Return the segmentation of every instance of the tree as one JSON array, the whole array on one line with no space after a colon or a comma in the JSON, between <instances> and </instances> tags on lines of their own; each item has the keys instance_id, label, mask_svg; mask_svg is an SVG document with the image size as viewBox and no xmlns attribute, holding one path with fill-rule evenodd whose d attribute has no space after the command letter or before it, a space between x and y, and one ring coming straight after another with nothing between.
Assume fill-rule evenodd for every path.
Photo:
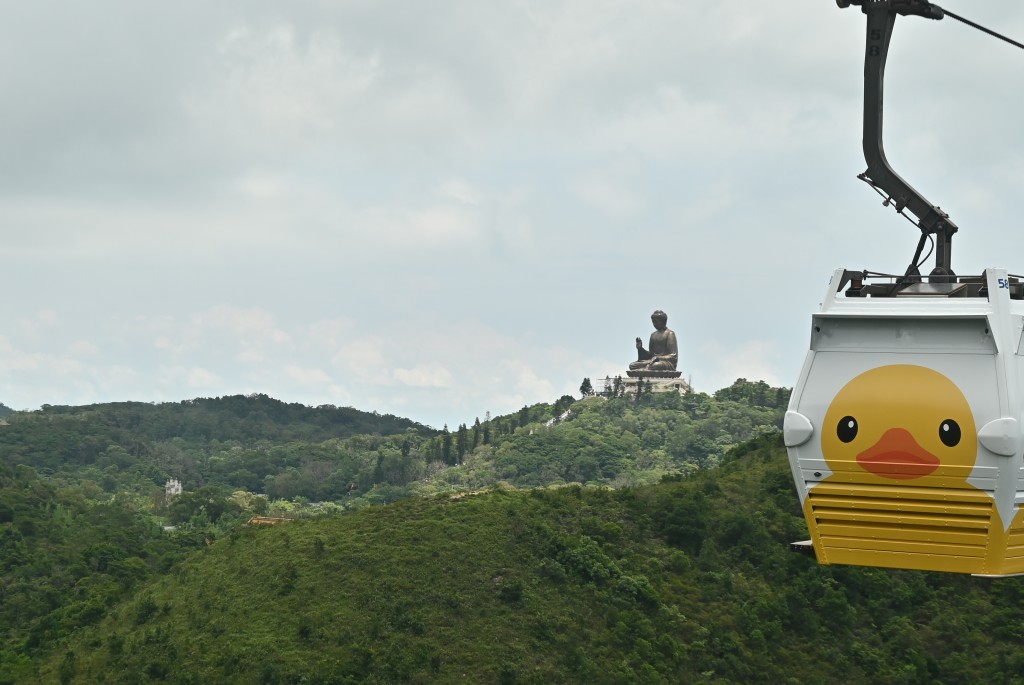
<instances>
[{"instance_id":1,"label":"tree","mask_svg":"<svg viewBox=\"0 0 1024 685\"><path fill-rule=\"evenodd\" d=\"M230 501L228 495L218 486L205 486L194 492L186 492L176 497L169 507L169 517L172 522L178 524L185 523L197 515L204 516L211 523L216 523L224 513L236 512L240 509L236 503Z\"/></svg>"},{"instance_id":2,"label":"tree","mask_svg":"<svg viewBox=\"0 0 1024 685\"><path fill-rule=\"evenodd\" d=\"M456 443L457 463L461 464L464 460L464 456L468 447L468 431L465 423L461 423L456 434Z\"/></svg>"},{"instance_id":3,"label":"tree","mask_svg":"<svg viewBox=\"0 0 1024 685\"><path fill-rule=\"evenodd\" d=\"M449 429L445 423L442 430L442 459L446 464L453 465L452 456L452 438Z\"/></svg>"},{"instance_id":4,"label":"tree","mask_svg":"<svg viewBox=\"0 0 1024 685\"><path fill-rule=\"evenodd\" d=\"M582 382L580 389L581 396L584 398L594 395L594 390L591 381L590 377L585 377Z\"/></svg>"},{"instance_id":5,"label":"tree","mask_svg":"<svg viewBox=\"0 0 1024 685\"><path fill-rule=\"evenodd\" d=\"M530 418L529 406L523 406L519 412L518 417L518 422L520 427L526 426L529 422Z\"/></svg>"},{"instance_id":6,"label":"tree","mask_svg":"<svg viewBox=\"0 0 1024 685\"><path fill-rule=\"evenodd\" d=\"M557 400L556 400L552 406L552 413L553 417L558 418L576 401L574 397L570 395L564 395Z\"/></svg>"}]
</instances>

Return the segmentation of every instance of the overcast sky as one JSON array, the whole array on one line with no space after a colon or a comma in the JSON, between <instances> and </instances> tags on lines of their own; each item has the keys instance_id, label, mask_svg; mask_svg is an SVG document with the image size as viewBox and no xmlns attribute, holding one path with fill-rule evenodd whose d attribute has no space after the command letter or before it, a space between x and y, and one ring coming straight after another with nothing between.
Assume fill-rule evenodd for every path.
<instances>
[{"instance_id":1,"label":"overcast sky","mask_svg":"<svg viewBox=\"0 0 1024 685\"><path fill-rule=\"evenodd\" d=\"M811 317L836 266L902 273L914 252L917 231L860 182L864 17L856 7L840 11L832 0L435 0L149 2L102 0L86 3L1 1L0 66L0 402L17 409L123 400L166 401L256 392L306 404L349 406L449 426L577 392L583 378L623 373L656 308L664 309L680 341L680 368L699 391L712 392L741 377L792 387L807 347ZM887 75L886 150L895 170L958 223L952 263L960 274L997 266L1024 273L1020 208L1024 185L1024 52L954 21L898 19ZM1019 0L945 0L944 8L1023 40L1024 7Z\"/></svg>"}]
</instances>

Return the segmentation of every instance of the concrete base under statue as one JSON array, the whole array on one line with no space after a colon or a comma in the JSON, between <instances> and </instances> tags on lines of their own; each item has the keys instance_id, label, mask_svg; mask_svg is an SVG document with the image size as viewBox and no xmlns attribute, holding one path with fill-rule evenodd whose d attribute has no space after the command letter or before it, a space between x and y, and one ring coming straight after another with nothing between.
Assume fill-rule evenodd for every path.
<instances>
[{"instance_id":1,"label":"concrete base under statue","mask_svg":"<svg viewBox=\"0 0 1024 685\"><path fill-rule=\"evenodd\" d=\"M689 383L680 377L682 372L665 372L673 375L669 377L652 377L649 372L644 374L642 378L638 377L620 377L621 386L624 394L635 395L642 379L644 386L644 392L660 393L669 392L676 392L680 394L685 394L691 391ZM597 384L594 385L599 395L607 395L613 385L614 379L610 377L606 379L599 379L604 385L605 391L599 390Z\"/></svg>"},{"instance_id":2,"label":"concrete base under statue","mask_svg":"<svg viewBox=\"0 0 1024 685\"><path fill-rule=\"evenodd\" d=\"M682 375L680 371L661 370L630 370L626 372L628 377L635 378L655 379L674 378L678 378Z\"/></svg>"}]
</instances>

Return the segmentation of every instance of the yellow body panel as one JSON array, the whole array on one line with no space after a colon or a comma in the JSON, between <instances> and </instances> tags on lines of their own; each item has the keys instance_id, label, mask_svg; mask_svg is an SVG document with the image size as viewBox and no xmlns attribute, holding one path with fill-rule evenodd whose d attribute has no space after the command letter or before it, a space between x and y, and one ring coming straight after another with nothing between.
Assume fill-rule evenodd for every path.
<instances>
[{"instance_id":1,"label":"yellow body panel","mask_svg":"<svg viewBox=\"0 0 1024 685\"><path fill-rule=\"evenodd\" d=\"M838 392L825 414L820 448L832 474L809 489L803 507L819 562L986 574L1003 574L1024 571L1024 532L1019 513L1007 532L991 494L969 484L977 453L976 428L971 408L958 387L934 369L913 365L890 365L873 369L855 377ZM914 388L915 403L905 402L901 389ZM944 426L956 425L956 440L941 434Z\"/></svg>"},{"instance_id":2,"label":"yellow body panel","mask_svg":"<svg viewBox=\"0 0 1024 685\"><path fill-rule=\"evenodd\" d=\"M1024 516L1019 512L1006 532L990 495L962 484L959 489L948 490L895 486L836 484L827 481L810 490L804 509L818 561L822 564L847 564L909 569L998 575L1024 572Z\"/></svg>"}]
</instances>

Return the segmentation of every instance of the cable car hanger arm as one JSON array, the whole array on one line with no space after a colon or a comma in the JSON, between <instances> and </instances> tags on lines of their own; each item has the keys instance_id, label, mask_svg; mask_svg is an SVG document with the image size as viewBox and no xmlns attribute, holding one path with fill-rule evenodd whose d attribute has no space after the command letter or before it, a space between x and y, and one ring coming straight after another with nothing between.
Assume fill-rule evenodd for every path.
<instances>
[{"instance_id":1,"label":"cable car hanger arm","mask_svg":"<svg viewBox=\"0 0 1024 685\"><path fill-rule=\"evenodd\" d=\"M914 258L907 270L907 276L919 275L917 269L927 236L936 235L936 268L931 272L933 276L952 275L951 260L951 238L959 229L938 206L932 204L895 172L886 159L883 141L883 91L885 65L896 17L900 15L941 19L946 15L940 7L924 0L837 0L838 7L860 5L867 19L864 79L863 149L867 170L858 176L886 197L886 205L893 204L897 212L902 213L906 209L916 217L921 235Z\"/></svg>"}]
</instances>

